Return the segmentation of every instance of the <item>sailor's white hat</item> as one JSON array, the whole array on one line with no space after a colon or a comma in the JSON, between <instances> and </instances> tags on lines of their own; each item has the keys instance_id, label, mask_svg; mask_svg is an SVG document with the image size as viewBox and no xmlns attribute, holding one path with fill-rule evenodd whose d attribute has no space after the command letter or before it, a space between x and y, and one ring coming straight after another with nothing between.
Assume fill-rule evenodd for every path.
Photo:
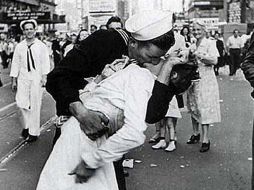
<instances>
[{"instance_id":1,"label":"sailor's white hat","mask_svg":"<svg viewBox=\"0 0 254 190\"><path fill-rule=\"evenodd\" d=\"M132 37L137 40L142 41L147 41L158 37L166 33L172 29L172 13L168 11L154 10L151 10L147 11L143 11L136 14L131 17L126 21L125 26L126 30L131 33Z\"/></svg>"},{"instance_id":2,"label":"sailor's white hat","mask_svg":"<svg viewBox=\"0 0 254 190\"><path fill-rule=\"evenodd\" d=\"M33 24L35 29L37 29L37 25L38 27L36 20L32 19L28 19L30 20L25 20L21 21L20 26L21 29L24 30L24 25L28 23L29 23Z\"/></svg>"}]
</instances>

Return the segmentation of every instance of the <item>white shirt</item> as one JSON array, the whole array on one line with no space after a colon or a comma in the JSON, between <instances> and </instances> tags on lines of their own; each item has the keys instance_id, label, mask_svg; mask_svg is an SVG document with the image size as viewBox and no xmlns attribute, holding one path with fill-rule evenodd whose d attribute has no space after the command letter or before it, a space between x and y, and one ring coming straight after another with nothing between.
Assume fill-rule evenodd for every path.
<instances>
[{"instance_id":1,"label":"white shirt","mask_svg":"<svg viewBox=\"0 0 254 190\"><path fill-rule=\"evenodd\" d=\"M108 102L115 107L123 111L123 125L118 131L92 152L86 152L81 156L90 168L97 168L105 164L119 159L130 150L143 144L145 139L144 131L146 130L147 126L145 122L145 119L148 101L151 95L155 79L154 75L148 70L140 67L134 64L132 64L123 70L117 72L108 78L99 83L97 88L93 91L91 100L87 99L85 100L84 105L90 109L101 111L106 115L108 115L105 104Z\"/></svg>"},{"instance_id":2,"label":"white shirt","mask_svg":"<svg viewBox=\"0 0 254 190\"><path fill-rule=\"evenodd\" d=\"M214 59L215 63L217 61L217 57L219 57L219 53L217 48L216 45L216 40L212 39L203 38L202 41L201 41L199 46L198 46L196 51L202 54Z\"/></svg>"},{"instance_id":3,"label":"white shirt","mask_svg":"<svg viewBox=\"0 0 254 190\"><path fill-rule=\"evenodd\" d=\"M227 41L227 47L230 49L241 49L239 48L243 47L242 41L241 37L238 36L236 39L233 35L229 37Z\"/></svg>"},{"instance_id":4,"label":"white shirt","mask_svg":"<svg viewBox=\"0 0 254 190\"><path fill-rule=\"evenodd\" d=\"M243 47L247 40L251 38L251 36L246 34L243 34L241 37L242 43L242 47Z\"/></svg>"},{"instance_id":5,"label":"white shirt","mask_svg":"<svg viewBox=\"0 0 254 190\"><path fill-rule=\"evenodd\" d=\"M27 60L27 53L28 49L27 42L26 40L21 41L16 47L14 52L11 69L10 76L13 77L18 77L19 79L23 79L32 80L39 79L40 81L41 76L44 75L48 74L50 70L50 62L49 55L47 47L44 43L37 39L36 39L31 47L32 55L34 62L35 66L35 70L31 65L31 59L29 59L31 71L29 72L28 73Z\"/></svg>"},{"instance_id":6,"label":"white shirt","mask_svg":"<svg viewBox=\"0 0 254 190\"><path fill-rule=\"evenodd\" d=\"M186 44L184 36L183 36L177 32L174 32L175 42L175 44L171 47L167 53L171 53L177 50L186 50L187 48L186 49Z\"/></svg>"}]
</instances>

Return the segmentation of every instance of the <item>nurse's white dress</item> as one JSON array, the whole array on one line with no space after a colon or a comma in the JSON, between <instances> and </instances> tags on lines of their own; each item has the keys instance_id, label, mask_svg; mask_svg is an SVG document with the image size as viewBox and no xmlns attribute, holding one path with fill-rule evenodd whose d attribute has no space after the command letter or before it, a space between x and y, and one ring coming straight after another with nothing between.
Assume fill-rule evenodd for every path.
<instances>
[{"instance_id":1,"label":"nurse's white dress","mask_svg":"<svg viewBox=\"0 0 254 190\"><path fill-rule=\"evenodd\" d=\"M145 137L144 132L147 127L145 120L147 103L152 93L155 77L150 71L133 64L114 74L100 83L90 92L81 94L81 99L86 107L91 110L100 111L108 117L110 121L109 126L109 139L104 136L92 142L81 130L79 122L72 116L62 127L62 133L46 163L42 172L38 183L37 190L109 190L118 190L114 169L112 162L120 158L130 150L143 144ZM79 163L83 159L90 168L97 168L94 176L89 179L87 183L79 184L75 183L75 176L68 175Z\"/></svg>"}]
</instances>

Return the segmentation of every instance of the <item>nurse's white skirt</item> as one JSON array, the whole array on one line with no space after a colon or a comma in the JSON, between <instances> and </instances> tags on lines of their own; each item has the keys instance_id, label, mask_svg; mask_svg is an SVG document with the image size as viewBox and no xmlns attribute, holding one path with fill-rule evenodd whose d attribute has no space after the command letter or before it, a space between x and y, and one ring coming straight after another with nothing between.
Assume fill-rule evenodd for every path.
<instances>
[{"instance_id":1,"label":"nurse's white skirt","mask_svg":"<svg viewBox=\"0 0 254 190\"><path fill-rule=\"evenodd\" d=\"M96 171L95 175L90 178L88 182L80 184L75 182L75 175L67 175L81 162L81 153L88 152L93 150L99 146L104 140L105 142L105 137L92 141L81 131L79 123L73 116L62 126L62 133L60 137L56 143L53 150L48 159L43 169L37 186L37 190L118 190L113 163L109 163L98 169Z\"/></svg>"},{"instance_id":2,"label":"nurse's white skirt","mask_svg":"<svg viewBox=\"0 0 254 190\"><path fill-rule=\"evenodd\" d=\"M166 117L182 118L182 117L181 113L179 109L177 100L175 96L174 95L171 101L170 101L168 110L165 116Z\"/></svg>"}]
</instances>

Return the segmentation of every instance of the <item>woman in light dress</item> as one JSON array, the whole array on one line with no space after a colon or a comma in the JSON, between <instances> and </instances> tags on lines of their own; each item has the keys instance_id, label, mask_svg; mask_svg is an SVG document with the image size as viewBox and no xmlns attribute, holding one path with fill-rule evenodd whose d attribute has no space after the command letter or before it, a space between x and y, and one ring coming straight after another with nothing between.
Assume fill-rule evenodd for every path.
<instances>
[{"instance_id":1,"label":"woman in light dress","mask_svg":"<svg viewBox=\"0 0 254 190\"><path fill-rule=\"evenodd\" d=\"M202 144L200 152L205 152L210 149L209 128L212 123L221 122L221 117L219 101L219 90L217 80L213 70L213 65L217 64L217 57L219 57L218 51L216 47L216 42L217 41L205 38L205 27L198 23L194 23L193 33L197 40L196 45L192 45L192 51L196 58L197 63L199 68L200 79L193 81L193 83L187 94L187 105L189 110L191 114L192 123L193 127L193 134L189 140L188 140L187 144L194 144L199 142L200 140L199 125L201 124L202 128L202 132L201 139Z\"/></svg>"},{"instance_id":2,"label":"woman in light dress","mask_svg":"<svg viewBox=\"0 0 254 190\"><path fill-rule=\"evenodd\" d=\"M168 152L171 152L175 150L176 148L176 139L177 141L176 133L176 129L177 119L182 118L178 105L178 103L176 97L174 96L169 104L169 107L164 119L163 119L159 122L155 124L156 128L156 133L150 140L151 143L156 142L156 139L160 140L156 144L151 147L154 149L163 149ZM167 141L168 138L168 143Z\"/></svg>"}]
</instances>

